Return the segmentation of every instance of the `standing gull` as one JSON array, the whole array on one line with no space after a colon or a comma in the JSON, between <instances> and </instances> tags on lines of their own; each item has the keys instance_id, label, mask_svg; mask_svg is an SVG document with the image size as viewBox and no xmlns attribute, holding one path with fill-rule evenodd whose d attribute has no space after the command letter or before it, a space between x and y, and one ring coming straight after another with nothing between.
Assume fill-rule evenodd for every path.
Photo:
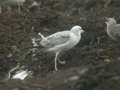
<instances>
[{"instance_id":1,"label":"standing gull","mask_svg":"<svg viewBox=\"0 0 120 90\"><path fill-rule=\"evenodd\" d=\"M105 22L107 25L107 32L108 36L114 40L116 40L120 39L120 24L117 24L116 20L113 18L106 18L107 21Z\"/></svg>"},{"instance_id":2,"label":"standing gull","mask_svg":"<svg viewBox=\"0 0 120 90\"><path fill-rule=\"evenodd\" d=\"M44 36L40 33L37 34L40 35L42 39L41 40L39 43L42 47L44 47L46 52L54 52L55 54L55 60L54 58L55 66L55 70L58 71L57 64L57 59L59 54L63 51L68 50L72 48L79 43L79 42L81 38L81 34L85 31L79 26L77 25L73 27L72 28L70 31L68 30L55 33L46 37ZM32 42L34 42L33 45L34 46L36 46L34 41ZM35 40L34 38L33 40Z\"/></svg>"},{"instance_id":3,"label":"standing gull","mask_svg":"<svg viewBox=\"0 0 120 90\"><path fill-rule=\"evenodd\" d=\"M0 0L0 9L1 11L0 12L2 13L2 7L1 6L8 6L9 11L10 10L10 6L17 6L18 8L18 12L21 12L21 8L25 2L27 0Z\"/></svg>"}]
</instances>

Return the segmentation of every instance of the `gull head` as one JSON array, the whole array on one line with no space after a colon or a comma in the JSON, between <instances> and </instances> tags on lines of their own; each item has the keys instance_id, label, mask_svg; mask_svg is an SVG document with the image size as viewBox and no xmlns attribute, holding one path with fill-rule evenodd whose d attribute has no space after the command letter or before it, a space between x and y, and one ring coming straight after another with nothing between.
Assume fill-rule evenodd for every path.
<instances>
[{"instance_id":1,"label":"gull head","mask_svg":"<svg viewBox=\"0 0 120 90\"><path fill-rule=\"evenodd\" d=\"M110 18L106 17L104 18L108 21L105 22L107 25L116 24L116 20L114 18Z\"/></svg>"},{"instance_id":2,"label":"gull head","mask_svg":"<svg viewBox=\"0 0 120 90\"><path fill-rule=\"evenodd\" d=\"M82 33L86 32L81 28L83 27L77 25L72 27L71 31L77 35L79 35L79 37Z\"/></svg>"}]
</instances>

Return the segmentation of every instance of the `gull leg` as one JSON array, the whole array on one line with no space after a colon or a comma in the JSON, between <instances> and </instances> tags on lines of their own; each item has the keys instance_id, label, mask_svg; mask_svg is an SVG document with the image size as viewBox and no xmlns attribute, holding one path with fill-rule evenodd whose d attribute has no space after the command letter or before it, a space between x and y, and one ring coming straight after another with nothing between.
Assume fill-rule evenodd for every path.
<instances>
[{"instance_id":1,"label":"gull leg","mask_svg":"<svg viewBox=\"0 0 120 90\"><path fill-rule=\"evenodd\" d=\"M0 5L0 15L2 12L2 7Z\"/></svg>"},{"instance_id":2,"label":"gull leg","mask_svg":"<svg viewBox=\"0 0 120 90\"><path fill-rule=\"evenodd\" d=\"M18 13L21 13L21 8L19 4L18 9Z\"/></svg>"},{"instance_id":3,"label":"gull leg","mask_svg":"<svg viewBox=\"0 0 120 90\"><path fill-rule=\"evenodd\" d=\"M59 58L58 57L58 62L63 65L64 64L66 64L66 60L62 60Z\"/></svg>"},{"instance_id":4,"label":"gull leg","mask_svg":"<svg viewBox=\"0 0 120 90\"><path fill-rule=\"evenodd\" d=\"M6 12L11 13L12 12L12 8L8 6L7 9L8 11Z\"/></svg>"},{"instance_id":5,"label":"gull leg","mask_svg":"<svg viewBox=\"0 0 120 90\"><path fill-rule=\"evenodd\" d=\"M20 6L18 2L18 13L21 13L21 4Z\"/></svg>"},{"instance_id":6,"label":"gull leg","mask_svg":"<svg viewBox=\"0 0 120 90\"><path fill-rule=\"evenodd\" d=\"M59 52L56 52L55 61L55 71L58 71L57 64L57 58L59 54Z\"/></svg>"}]
</instances>

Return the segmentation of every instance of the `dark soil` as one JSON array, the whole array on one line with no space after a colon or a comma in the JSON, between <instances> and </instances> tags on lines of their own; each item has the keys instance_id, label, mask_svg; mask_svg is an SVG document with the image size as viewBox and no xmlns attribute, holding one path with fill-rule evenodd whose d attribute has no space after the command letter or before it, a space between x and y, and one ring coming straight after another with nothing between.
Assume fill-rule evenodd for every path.
<instances>
[{"instance_id":1,"label":"dark soil","mask_svg":"<svg viewBox=\"0 0 120 90\"><path fill-rule=\"evenodd\" d=\"M107 36L106 32L105 17L115 17L119 24L120 16L120 0L75 0L77 1L71 0L41 0L41 4L39 8L34 8L29 11L28 12L25 7L21 13L12 12L12 13L3 12L5 13L0 14L0 89L3 90L120 90L120 69L119 71L120 65L120 41L114 41ZM38 37L36 33L40 32L46 36L55 32L64 30L69 29L75 25L81 25L86 32L82 35L82 39L78 45L72 49L68 51L62 53L60 57L61 60L66 60L66 65L58 65L59 71L57 72L54 71L54 54L46 53L40 53L34 58L30 55L24 58L19 58L25 55L27 51L32 48L31 38ZM33 72L33 76L23 81L17 80L5 80L9 70L17 65L18 62L25 66L29 70Z\"/></svg>"}]
</instances>

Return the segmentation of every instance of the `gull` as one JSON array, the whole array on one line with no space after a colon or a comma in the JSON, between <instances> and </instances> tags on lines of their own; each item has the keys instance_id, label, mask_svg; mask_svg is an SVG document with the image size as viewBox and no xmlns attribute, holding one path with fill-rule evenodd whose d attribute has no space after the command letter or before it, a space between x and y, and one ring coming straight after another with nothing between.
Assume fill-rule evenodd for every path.
<instances>
[{"instance_id":1,"label":"gull","mask_svg":"<svg viewBox=\"0 0 120 90\"><path fill-rule=\"evenodd\" d=\"M107 32L108 36L114 40L116 40L120 39L120 24L117 24L116 20L113 18L107 18L106 16L106 20L108 21L105 22L107 26Z\"/></svg>"},{"instance_id":2,"label":"gull","mask_svg":"<svg viewBox=\"0 0 120 90\"><path fill-rule=\"evenodd\" d=\"M63 51L64 51L68 50L72 48L76 45L78 44L81 39L81 35L84 31L81 26L75 25L77 26L73 26L71 30L69 30L57 32L53 34L46 37L40 33L37 34L41 36L41 41L39 43L40 46L41 44L42 48L43 46L46 52L51 52L55 53L54 64L55 62L55 70L58 71L57 64L57 59L59 54Z\"/></svg>"},{"instance_id":3,"label":"gull","mask_svg":"<svg viewBox=\"0 0 120 90\"><path fill-rule=\"evenodd\" d=\"M23 4L27 1L25 0L0 0L0 9L1 11L0 12L2 13L2 7L1 6L6 6L7 5L8 6L8 10L10 10L10 6L17 6L18 8L18 12L22 11L21 10L21 6L23 6Z\"/></svg>"},{"instance_id":4,"label":"gull","mask_svg":"<svg viewBox=\"0 0 120 90\"><path fill-rule=\"evenodd\" d=\"M31 8L40 6L40 3L36 2L38 1L33 1L31 5L28 7Z\"/></svg>"}]
</instances>

